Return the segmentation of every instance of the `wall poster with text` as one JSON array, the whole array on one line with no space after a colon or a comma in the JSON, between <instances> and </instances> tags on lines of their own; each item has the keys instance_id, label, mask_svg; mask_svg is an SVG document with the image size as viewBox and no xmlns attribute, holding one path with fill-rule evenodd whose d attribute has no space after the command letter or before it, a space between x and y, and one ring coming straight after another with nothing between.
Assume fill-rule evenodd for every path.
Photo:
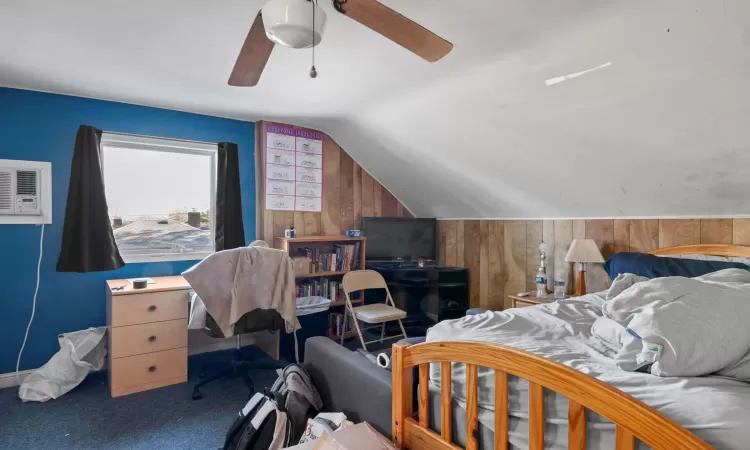
<instances>
[{"instance_id":1,"label":"wall poster with text","mask_svg":"<svg viewBox=\"0 0 750 450\"><path fill-rule=\"evenodd\" d=\"M323 152L323 134L318 131L294 127L287 125L269 123L266 128L265 171L265 210L318 212L322 212Z\"/></svg>"}]
</instances>

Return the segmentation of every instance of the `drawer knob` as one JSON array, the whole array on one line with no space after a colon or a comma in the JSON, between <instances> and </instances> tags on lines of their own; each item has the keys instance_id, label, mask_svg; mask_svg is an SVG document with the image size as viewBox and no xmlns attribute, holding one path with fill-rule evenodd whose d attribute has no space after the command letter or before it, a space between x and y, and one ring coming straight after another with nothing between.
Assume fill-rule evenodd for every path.
<instances>
[{"instance_id":1,"label":"drawer knob","mask_svg":"<svg viewBox=\"0 0 750 450\"><path fill-rule=\"evenodd\" d=\"M149 342L155 342L156 340L156 336L150 336L148 339Z\"/></svg>"},{"instance_id":2,"label":"drawer knob","mask_svg":"<svg viewBox=\"0 0 750 450\"><path fill-rule=\"evenodd\" d=\"M156 305L152 305L148 307L148 311L151 312L152 312L156 311L157 307Z\"/></svg>"},{"instance_id":3,"label":"drawer knob","mask_svg":"<svg viewBox=\"0 0 750 450\"><path fill-rule=\"evenodd\" d=\"M156 371L156 366L150 366L148 369L148 371L152 373Z\"/></svg>"}]
</instances>

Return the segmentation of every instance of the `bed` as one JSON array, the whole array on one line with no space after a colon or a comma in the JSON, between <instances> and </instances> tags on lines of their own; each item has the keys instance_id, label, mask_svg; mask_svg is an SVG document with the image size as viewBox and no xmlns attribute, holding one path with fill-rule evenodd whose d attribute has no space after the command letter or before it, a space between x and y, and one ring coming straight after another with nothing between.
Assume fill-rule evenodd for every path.
<instances>
[{"instance_id":1,"label":"bed","mask_svg":"<svg viewBox=\"0 0 750 450\"><path fill-rule=\"evenodd\" d=\"M396 344L393 348L393 440L401 448L418 449L458 449L456 435L463 435L459 442L468 449L487 448L527 448L537 450L545 448L595 449L603 448L706 449L714 448L704 438L718 448L746 448L750 439L750 430L745 429L750 420L750 384L717 376L697 377L656 377L646 374L632 374L619 380L603 358L597 358L596 352L562 355L560 351L547 354L534 347L534 340L519 341L509 346L480 342L465 342L459 337L445 342L430 342L416 345ZM505 315L523 318L527 314L539 314L525 319L540 321L540 327L585 339L580 329L576 329L568 322L576 322L584 328L588 325L586 315L604 301L599 293L564 301L545 312L544 307L520 309ZM696 254L729 257L750 258L750 247L731 245L698 245L666 248L651 253L661 255L679 255ZM564 321L554 308L566 310L568 315L581 318ZM462 422L455 421L456 403L461 404ZM452 378L461 375L463 383L459 389ZM651 391L660 392L660 397L648 396ZM550 316L547 323L541 318L544 313ZM611 435L596 430L612 429ZM554 435L564 434L562 443ZM519 440L519 429L525 436ZM416 375L419 383L412 383Z\"/></svg>"}]
</instances>

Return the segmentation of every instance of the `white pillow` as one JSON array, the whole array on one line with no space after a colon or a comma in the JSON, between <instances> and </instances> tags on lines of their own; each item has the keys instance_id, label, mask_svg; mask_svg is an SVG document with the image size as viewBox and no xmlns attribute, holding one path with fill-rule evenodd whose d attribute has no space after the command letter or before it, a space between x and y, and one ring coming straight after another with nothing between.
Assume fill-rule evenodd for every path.
<instances>
[{"instance_id":1,"label":"white pillow","mask_svg":"<svg viewBox=\"0 0 750 450\"><path fill-rule=\"evenodd\" d=\"M717 376L718 375L724 376L740 380L741 381L750 382L750 351L746 355L737 362L717 372Z\"/></svg>"}]
</instances>

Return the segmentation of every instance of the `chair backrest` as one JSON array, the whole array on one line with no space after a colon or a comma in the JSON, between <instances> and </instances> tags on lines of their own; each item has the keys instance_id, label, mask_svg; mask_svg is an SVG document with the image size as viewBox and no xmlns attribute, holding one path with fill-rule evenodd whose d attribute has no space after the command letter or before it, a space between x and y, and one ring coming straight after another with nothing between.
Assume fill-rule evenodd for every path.
<instances>
[{"instance_id":1,"label":"chair backrest","mask_svg":"<svg viewBox=\"0 0 750 450\"><path fill-rule=\"evenodd\" d=\"M345 292L348 294L355 291L370 289L387 289L386 283L383 277L377 272L373 270L358 270L349 272L343 277L342 284Z\"/></svg>"}]
</instances>

